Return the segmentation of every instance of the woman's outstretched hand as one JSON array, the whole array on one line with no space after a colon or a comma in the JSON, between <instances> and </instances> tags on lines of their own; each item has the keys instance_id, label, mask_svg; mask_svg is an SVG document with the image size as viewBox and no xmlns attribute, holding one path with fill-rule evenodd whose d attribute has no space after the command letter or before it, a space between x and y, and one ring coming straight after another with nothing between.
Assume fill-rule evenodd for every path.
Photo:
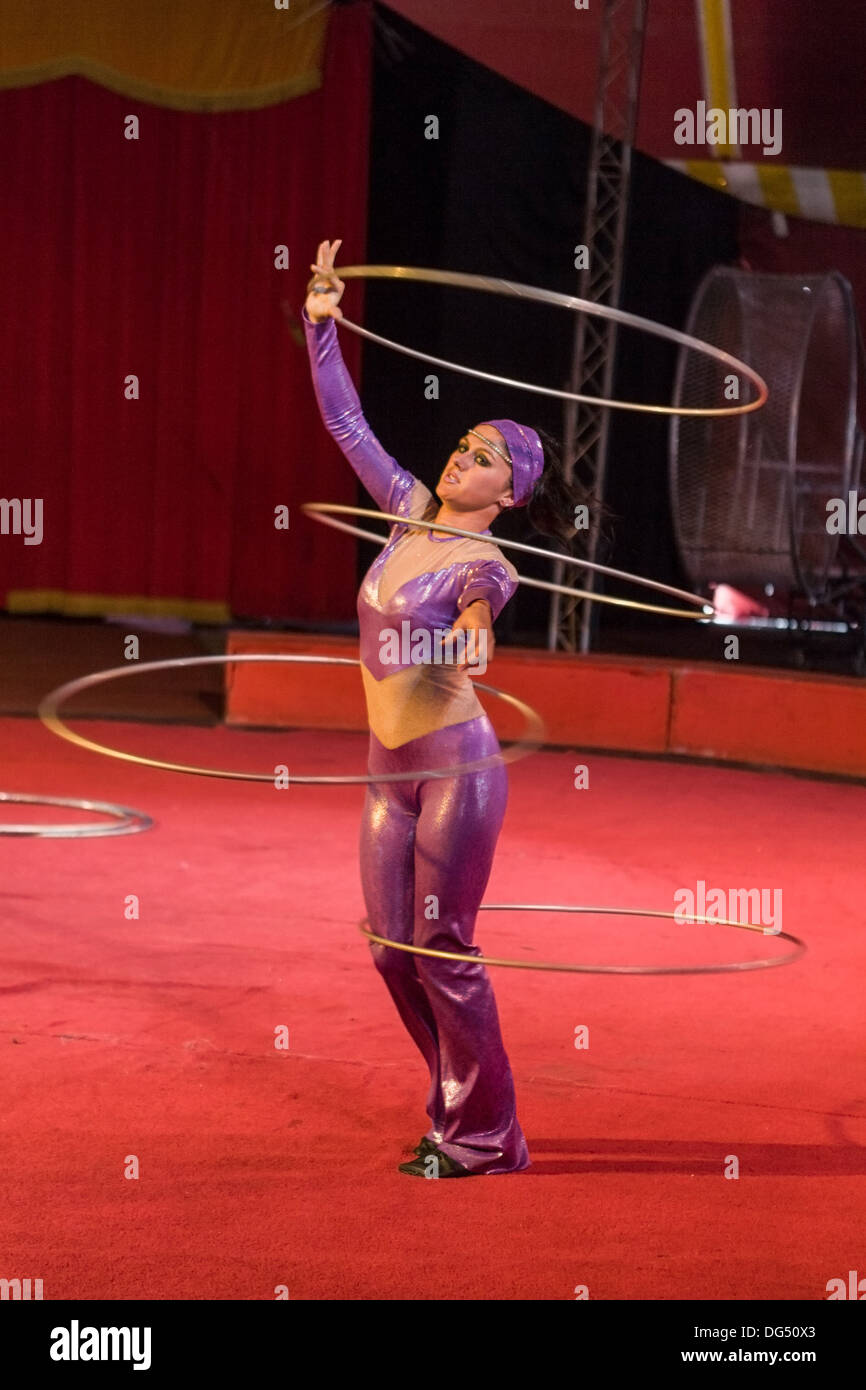
<instances>
[{"instance_id":1,"label":"woman's outstretched hand","mask_svg":"<svg viewBox=\"0 0 866 1390\"><path fill-rule=\"evenodd\" d=\"M334 269L334 260L341 243L339 239L331 243L325 240L319 244L316 263L310 267L314 273L308 285L308 293L304 307L309 318L315 322L331 317L340 320L343 316L338 304L345 287L344 282L340 280ZM316 288L324 292L317 293Z\"/></svg>"},{"instance_id":2,"label":"woman's outstretched hand","mask_svg":"<svg viewBox=\"0 0 866 1390\"><path fill-rule=\"evenodd\" d=\"M493 656L495 645L492 621L492 612L488 601L481 599L467 606L452 626L447 642L457 643L457 632L463 631L462 650L456 645L450 648L454 655L460 654L463 658L458 664L458 670L483 674L489 661Z\"/></svg>"}]
</instances>

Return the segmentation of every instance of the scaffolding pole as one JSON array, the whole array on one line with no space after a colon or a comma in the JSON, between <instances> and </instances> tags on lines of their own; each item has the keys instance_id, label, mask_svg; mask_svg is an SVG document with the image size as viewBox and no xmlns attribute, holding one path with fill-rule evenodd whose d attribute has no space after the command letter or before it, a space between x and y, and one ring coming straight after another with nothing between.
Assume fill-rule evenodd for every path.
<instances>
[{"instance_id":1,"label":"scaffolding pole","mask_svg":"<svg viewBox=\"0 0 866 1390\"><path fill-rule=\"evenodd\" d=\"M615 308L619 305L622 280L632 152L636 122L648 0L605 0L602 18L596 99L583 237L589 263L580 270L578 297ZM564 475L570 480L577 469L581 481L603 501L605 493L609 419L609 409L568 401L563 408ZM616 323L580 312L576 319L571 373L567 389L575 393L612 398L617 329ZM581 605L580 651L590 650L594 603L579 598L572 600L555 593L551 598L548 634L548 649L577 650L577 613ZM596 583L594 572L567 567L556 561L554 582L593 591ZM585 557L594 562L598 551L599 517L591 512Z\"/></svg>"}]
</instances>

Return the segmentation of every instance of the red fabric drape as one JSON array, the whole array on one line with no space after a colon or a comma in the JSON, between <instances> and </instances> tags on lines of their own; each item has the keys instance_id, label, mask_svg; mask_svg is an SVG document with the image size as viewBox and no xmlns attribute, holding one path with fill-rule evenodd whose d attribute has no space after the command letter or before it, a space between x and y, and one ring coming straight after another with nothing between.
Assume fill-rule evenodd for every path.
<instances>
[{"instance_id":1,"label":"red fabric drape","mask_svg":"<svg viewBox=\"0 0 866 1390\"><path fill-rule=\"evenodd\" d=\"M343 237L342 261L364 261L370 80L370 8L362 5L334 11L328 38L323 89L268 109L212 114L187 114L119 96L78 77L0 93L0 127L3 131L0 305L0 498L43 499L43 543L25 546L23 536L0 534L0 605L16 590L154 599L227 604L235 615L315 619L352 613L355 591L353 545L301 515L302 500L355 501L355 477L319 423L305 348L287 327L282 301L298 316L318 239ZM357 379L360 340L347 332L341 336L346 358ZM356 281L345 293L346 314L357 318L362 290ZM124 121L132 113L141 121L138 141L124 139ZM132 373L140 380L140 400L125 400L125 379ZM274 508L290 507L289 531L274 529ZM275 269L274 247L289 246L290 269Z\"/></svg>"}]
</instances>

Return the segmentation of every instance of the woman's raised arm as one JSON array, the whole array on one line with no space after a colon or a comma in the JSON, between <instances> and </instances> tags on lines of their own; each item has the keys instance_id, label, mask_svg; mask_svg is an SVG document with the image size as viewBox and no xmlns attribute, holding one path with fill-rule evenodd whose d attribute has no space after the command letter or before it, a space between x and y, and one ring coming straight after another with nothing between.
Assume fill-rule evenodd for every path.
<instances>
[{"instance_id":1,"label":"woman's raised arm","mask_svg":"<svg viewBox=\"0 0 866 1390\"><path fill-rule=\"evenodd\" d=\"M407 498L417 480L386 453L366 421L357 391L343 360L338 341L335 320L343 316L337 305L345 287L333 268L334 255L341 242L337 241L331 246L327 241L320 244L308 295L302 314L315 393L324 425L341 449L364 486L383 511L398 512L400 500Z\"/></svg>"}]
</instances>

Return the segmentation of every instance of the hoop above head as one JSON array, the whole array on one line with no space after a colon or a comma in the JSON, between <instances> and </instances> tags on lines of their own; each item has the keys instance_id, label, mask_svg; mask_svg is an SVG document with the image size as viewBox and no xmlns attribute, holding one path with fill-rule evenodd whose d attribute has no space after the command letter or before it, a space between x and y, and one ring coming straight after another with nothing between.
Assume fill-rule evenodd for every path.
<instances>
[{"instance_id":1,"label":"hoop above head","mask_svg":"<svg viewBox=\"0 0 866 1390\"><path fill-rule=\"evenodd\" d=\"M0 803L13 804L40 805L90 811L114 818L114 823L56 824L47 823L17 824L0 824L0 835L10 835L52 838L86 838L138 833L152 828L153 822L151 818L138 811L108 802L4 792L0 792Z\"/></svg>"},{"instance_id":2,"label":"hoop above head","mask_svg":"<svg viewBox=\"0 0 866 1390\"><path fill-rule=\"evenodd\" d=\"M362 918L358 929L371 943L421 956L465 962L478 965L568 973L651 975L665 975L729 973L770 968L791 963L802 956L808 947L801 939L784 932L770 933L791 943L795 949L783 955L709 965L646 966L640 965L590 965L579 963L530 961L437 950L389 940L369 931L369 918ZM675 912L604 906L548 904L482 904L478 911L555 912L665 918L692 924L717 925L767 933L761 925L727 920L688 916Z\"/></svg>"},{"instance_id":3,"label":"hoop above head","mask_svg":"<svg viewBox=\"0 0 866 1390\"><path fill-rule=\"evenodd\" d=\"M221 654L142 663L96 672L60 686L41 700L37 713L44 725L53 733L71 743L106 756L141 765L174 772L236 780L275 783L276 773L250 773L179 764L125 752L83 737L67 727L57 713L61 705L74 695L111 680L145 672L199 666L264 662L351 666L359 667L359 659L299 654ZM543 721L536 711L516 697L474 680L475 688L502 700L524 716L526 727L520 739L494 754L450 767L395 773L386 775L372 774L349 776L286 776L287 784L328 785L380 784L396 782L449 778L519 760L537 750L542 744L546 731Z\"/></svg>"},{"instance_id":4,"label":"hoop above head","mask_svg":"<svg viewBox=\"0 0 866 1390\"><path fill-rule=\"evenodd\" d=\"M388 538L338 521L326 514L332 512L362 516L403 525L409 528L417 527L482 541L504 549L510 549L568 563L674 596L702 607L701 613L652 605L571 588L518 575L521 584L574 598L582 598L666 616L680 617L707 622L714 616L714 610L702 596L577 557L485 534L454 527L435 521L428 521L344 504L318 503L303 503L300 509L315 519L340 530L384 544Z\"/></svg>"},{"instance_id":5,"label":"hoop above head","mask_svg":"<svg viewBox=\"0 0 866 1390\"><path fill-rule=\"evenodd\" d=\"M726 367L731 374L743 376L758 393L754 400L733 406L706 408L689 408L612 400L542 386L505 377L434 357L375 334L342 316L339 323L369 340L429 363L495 383L567 400L604 407L673 416L718 417L743 415L761 408L769 396L767 383L754 369L720 348L668 326L619 309L557 292L502 279L456 272L392 265L357 265L334 270L341 279L364 278L412 280L505 295L586 313L650 333L702 353Z\"/></svg>"}]
</instances>

